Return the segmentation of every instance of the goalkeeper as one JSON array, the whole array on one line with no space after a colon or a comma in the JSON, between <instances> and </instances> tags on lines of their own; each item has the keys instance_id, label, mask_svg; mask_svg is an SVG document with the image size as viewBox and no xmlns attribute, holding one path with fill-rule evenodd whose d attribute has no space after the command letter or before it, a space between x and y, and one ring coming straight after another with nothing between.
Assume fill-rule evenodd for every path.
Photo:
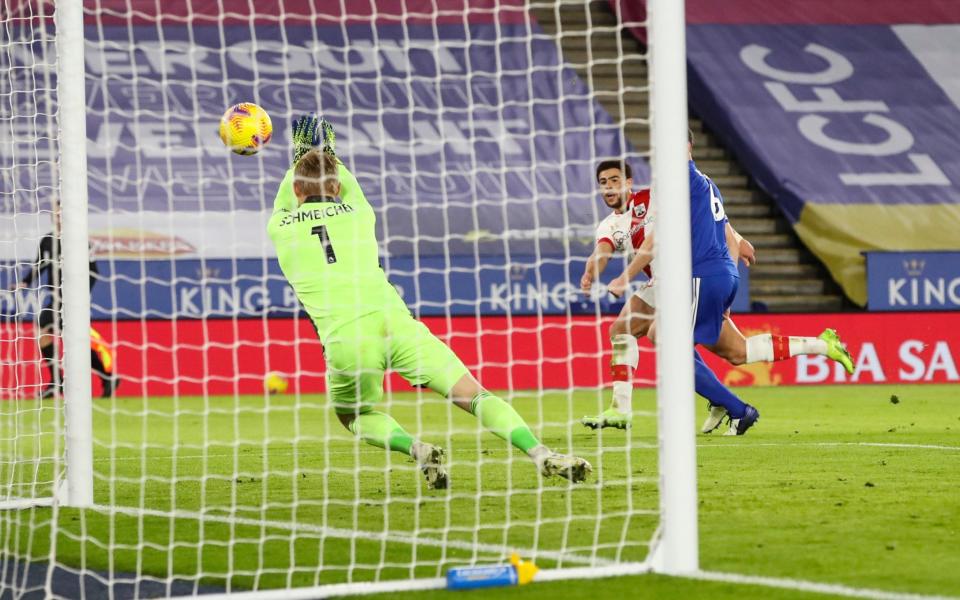
<instances>
[{"instance_id":1,"label":"goalkeeper","mask_svg":"<svg viewBox=\"0 0 960 600\"><path fill-rule=\"evenodd\" d=\"M477 417L485 428L527 454L544 476L560 475L574 482L583 481L592 469L583 458L555 453L541 443L512 406L483 388L454 353L411 314L379 265L374 213L355 177L335 155L333 127L313 115L301 117L293 126L294 164L280 184L268 228L283 273L314 323L325 352L329 395L340 422L366 443L407 454L417 462L430 488L445 489L449 481L443 463L443 449L416 439L389 415L374 409L383 396L383 379L387 367L399 372L411 385L428 387Z\"/></svg>"}]
</instances>

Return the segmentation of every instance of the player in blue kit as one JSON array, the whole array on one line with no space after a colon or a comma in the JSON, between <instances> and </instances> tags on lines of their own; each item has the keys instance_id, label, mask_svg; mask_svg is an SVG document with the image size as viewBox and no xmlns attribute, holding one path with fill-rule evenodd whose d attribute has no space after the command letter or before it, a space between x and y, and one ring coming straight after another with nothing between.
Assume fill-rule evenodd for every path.
<instances>
[{"instance_id":1,"label":"player in blue kit","mask_svg":"<svg viewBox=\"0 0 960 600\"><path fill-rule=\"evenodd\" d=\"M781 360L800 354L823 354L842 364L849 373L854 371L852 359L833 329L827 329L817 338L762 335L746 338L733 326L724 327L739 283L737 267L729 252L728 239L730 227L724 210L722 196L715 183L698 170L692 158L692 132L688 138L691 215L691 248L693 287L694 343L703 345L720 356L734 363ZM726 387L721 385L695 350L695 376L698 386L711 389L711 415L703 429L704 433L718 425L723 416L730 417L732 434L743 435L759 418L759 412L752 406L743 402ZM609 291L617 297L626 291L627 284L653 260L654 237L651 231L624 273L610 284ZM655 342L655 327L651 326L648 337Z\"/></svg>"},{"instance_id":2,"label":"player in blue kit","mask_svg":"<svg viewBox=\"0 0 960 600\"><path fill-rule=\"evenodd\" d=\"M725 317L734 300L739 282L738 270L729 253L726 238L727 219L719 189L710 179L698 170L691 156L688 165L690 177L691 221L691 248L693 285L694 343L709 346L717 344ZM725 398L722 394L719 401L731 419L737 422L736 431L739 436L745 433L759 418L759 412L752 406L743 402L730 392ZM700 377L699 371L709 368L700 360L695 360L695 377Z\"/></svg>"}]
</instances>

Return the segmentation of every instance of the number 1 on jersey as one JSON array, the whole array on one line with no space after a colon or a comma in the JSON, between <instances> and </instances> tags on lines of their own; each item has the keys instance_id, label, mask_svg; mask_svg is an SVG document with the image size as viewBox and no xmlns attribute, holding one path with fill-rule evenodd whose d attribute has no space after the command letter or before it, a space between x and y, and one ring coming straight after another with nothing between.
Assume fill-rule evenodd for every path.
<instances>
[{"instance_id":1,"label":"number 1 on jersey","mask_svg":"<svg viewBox=\"0 0 960 600\"><path fill-rule=\"evenodd\" d=\"M312 227L311 233L318 236L325 252L327 264L332 264L337 262L337 258L330 239L325 225Z\"/></svg>"}]
</instances>

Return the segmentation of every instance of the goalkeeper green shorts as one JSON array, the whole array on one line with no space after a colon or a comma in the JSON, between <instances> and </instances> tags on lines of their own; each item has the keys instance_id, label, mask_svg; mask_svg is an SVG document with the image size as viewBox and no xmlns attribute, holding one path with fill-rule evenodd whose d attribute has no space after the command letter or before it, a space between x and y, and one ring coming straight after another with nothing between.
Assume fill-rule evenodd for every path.
<instances>
[{"instance_id":1,"label":"goalkeeper green shorts","mask_svg":"<svg viewBox=\"0 0 960 600\"><path fill-rule=\"evenodd\" d=\"M449 347L433 335L424 324L403 311L383 311L370 314L343 325L331 333L324 346L327 369L327 385L335 412L343 414L368 412L383 396L384 373L388 369L396 371L413 386L425 386L446 397L452 388L469 371Z\"/></svg>"}]
</instances>

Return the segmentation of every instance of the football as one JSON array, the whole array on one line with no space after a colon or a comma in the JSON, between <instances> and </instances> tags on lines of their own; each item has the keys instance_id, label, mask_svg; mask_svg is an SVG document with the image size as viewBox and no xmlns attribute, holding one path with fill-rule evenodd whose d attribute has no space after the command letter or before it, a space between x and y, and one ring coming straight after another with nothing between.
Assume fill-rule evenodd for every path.
<instances>
[{"instance_id":1,"label":"football","mask_svg":"<svg viewBox=\"0 0 960 600\"><path fill-rule=\"evenodd\" d=\"M223 143L235 153L243 155L253 155L260 151L270 140L272 135L272 124L268 113L258 105L248 102L235 105L226 110L220 121L220 136Z\"/></svg>"},{"instance_id":2,"label":"football","mask_svg":"<svg viewBox=\"0 0 960 600\"><path fill-rule=\"evenodd\" d=\"M264 382L264 387L266 392L272 395L285 393L289 386L288 380L280 374L275 372L270 372L265 375Z\"/></svg>"}]
</instances>

